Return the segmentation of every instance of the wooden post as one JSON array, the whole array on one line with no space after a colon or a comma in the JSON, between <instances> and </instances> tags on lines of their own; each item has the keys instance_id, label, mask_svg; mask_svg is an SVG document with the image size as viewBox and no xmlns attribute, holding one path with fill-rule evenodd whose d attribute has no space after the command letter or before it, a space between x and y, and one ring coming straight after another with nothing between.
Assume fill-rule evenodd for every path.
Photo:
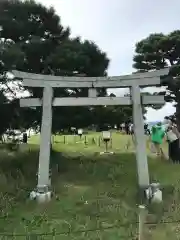
<instances>
[{"instance_id":1,"label":"wooden post","mask_svg":"<svg viewBox=\"0 0 180 240\"><path fill-rule=\"evenodd\" d=\"M145 240L145 235L144 237L145 231L144 232L145 223L146 214L146 210L145 206L141 205L139 207L139 235L138 240Z\"/></svg>"},{"instance_id":2,"label":"wooden post","mask_svg":"<svg viewBox=\"0 0 180 240\"><path fill-rule=\"evenodd\" d=\"M98 142L100 148L101 145L101 139L99 135Z\"/></svg>"},{"instance_id":3,"label":"wooden post","mask_svg":"<svg viewBox=\"0 0 180 240\"><path fill-rule=\"evenodd\" d=\"M112 137L111 135L110 144L111 144L110 146L112 149Z\"/></svg>"},{"instance_id":4,"label":"wooden post","mask_svg":"<svg viewBox=\"0 0 180 240\"><path fill-rule=\"evenodd\" d=\"M85 137L84 142L86 146L87 144L87 138L85 134Z\"/></svg>"},{"instance_id":5,"label":"wooden post","mask_svg":"<svg viewBox=\"0 0 180 240\"><path fill-rule=\"evenodd\" d=\"M109 152L108 151L108 141L105 141L105 153Z\"/></svg>"},{"instance_id":6,"label":"wooden post","mask_svg":"<svg viewBox=\"0 0 180 240\"><path fill-rule=\"evenodd\" d=\"M146 141L144 133L144 122L142 113L141 98L140 91L140 87L136 85L133 85L131 88L132 101L133 107L133 114L134 130L135 140L136 152L136 156L138 175L139 187L143 189L149 186L149 175L147 158L146 147Z\"/></svg>"},{"instance_id":7,"label":"wooden post","mask_svg":"<svg viewBox=\"0 0 180 240\"><path fill-rule=\"evenodd\" d=\"M40 151L39 157L39 161L38 180L38 185L37 187L38 191L42 192L44 191L48 191L49 181L49 172L50 156L51 138L52 118L52 105L53 91L52 87L48 86L47 85L44 89L43 96L43 110L42 115L41 132Z\"/></svg>"}]
</instances>

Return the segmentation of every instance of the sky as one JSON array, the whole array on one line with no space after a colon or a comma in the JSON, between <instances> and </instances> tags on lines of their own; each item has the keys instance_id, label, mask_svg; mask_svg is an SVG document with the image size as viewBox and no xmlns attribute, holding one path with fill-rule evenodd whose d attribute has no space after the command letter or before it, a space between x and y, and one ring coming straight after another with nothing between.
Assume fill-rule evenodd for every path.
<instances>
[{"instance_id":1,"label":"sky","mask_svg":"<svg viewBox=\"0 0 180 240\"><path fill-rule=\"evenodd\" d=\"M151 1L139 0L60 0L38 0L44 5L49 6L53 6L60 17L62 25L70 27L72 36L81 36L82 39L86 39L94 41L102 50L106 52L110 62L108 73L109 76L115 76L126 74L130 74L134 71L132 67L135 44L152 33L157 33L161 32L165 34L175 30L179 29L179 18L180 0L174 0L168 1L162 0ZM159 110L148 109L147 118L148 121L152 121L163 120L166 115L173 114L175 110L171 103L167 103L164 107ZM117 89L113 91L119 96L125 91ZM157 91L154 87L150 91Z\"/></svg>"}]
</instances>

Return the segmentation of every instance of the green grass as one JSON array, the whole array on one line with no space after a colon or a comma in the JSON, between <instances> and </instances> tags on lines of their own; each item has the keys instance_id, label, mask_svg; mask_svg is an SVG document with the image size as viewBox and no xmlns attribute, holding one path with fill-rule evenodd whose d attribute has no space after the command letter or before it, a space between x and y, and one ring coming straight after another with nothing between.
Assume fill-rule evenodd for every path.
<instances>
[{"instance_id":1,"label":"green grass","mask_svg":"<svg viewBox=\"0 0 180 240\"><path fill-rule=\"evenodd\" d=\"M84 140L80 141L77 136L77 144L73 136L67 136L65 145L63 136L56 136L54 140L53 151L51 157L51 165L53 170L52 185L55 195L50 203L43 205L38 205L36 202L27 200L30 192L36 185L36 175L38 164L39 137L35 136L31 138L27 147L19 152L9 155L7 151L1 149L0 162L0 239L27 239L23 236L11 237L6 238L1 237L1 233L28 234L30 239L59 239L63 240L72 239L101 239L105 240L128 239L136 239L138 226L135 222L138 222L137 206L138 202L137 191L137 179L134 146L130 137L114 133L111 151L115 151L114 155L101 155L98 153L104 150L104 145L98 146L98 140L99 134L92 133L87 136L88 140L88 144L84 145ZM180 202L179 198L180 166L171 164L167 161L159 160L152 156L148 149L149 159L149 165L151 181L155 180L161 182L163 186L164 200L162 204L157 206L154 205L149 208L149 214L146 221L154 221L158 222L162 220L170 221L180 219ZM179 228L177 223L163 225L159 223L154 226L145 225L146 239L178 239L178 232ZM115 228L98 231L93 231L82 233L72 233L75 231L98 228L107 228L112 226L116 226ZM31 233L52 232L53 230L55 236L40 236L36 237ZM66 234L59 235L55 232L70 232ZM91 143L94 136L96 139L96 144ZM123 227L119 226L124 224L128 226ZM58 163L59 172L56 167ZM120 237L125 235L125 239Z\"/></svg>"}]
</instances>

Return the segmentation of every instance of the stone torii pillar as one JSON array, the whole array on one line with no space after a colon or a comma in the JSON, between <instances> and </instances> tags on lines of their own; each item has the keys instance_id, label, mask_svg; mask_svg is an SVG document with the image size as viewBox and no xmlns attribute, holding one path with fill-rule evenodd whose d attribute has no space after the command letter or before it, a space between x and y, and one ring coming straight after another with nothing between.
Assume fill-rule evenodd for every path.
<instances>
[{"instance_id":1,"label":"stone torii pillar","mask_svg":"<svg viewBox=\"0 0 180 240\"><path fill-rule=\"evenodd\" d=\"M50 191L49 190L49 169L50 161L51 141L52 119L52 106L53 92L53 88L50 86L45 86L43 92L43 100L42 107L43 109L42 114L41 131L40 148L39 161L38 180L37 191L42 193Z\"/></svg>"},{"instance_id":2,"label":"stone torii pillar","mask_svg":"<svg viewBox=\"0 0 180 240\"><path fill-rule=\"evenodd\" d=\"M131 87L131 94L133 101L132 100L133 108L133 113L134 133L135 137L136 153L136 157L138 176L138 180L139 184L142 189L146 189L149 185L149 176L148 165L146 149L146 140L144 132L144 123L142 110L141 99L140 87L135 85Z\"/></svg>"}]
</instances>

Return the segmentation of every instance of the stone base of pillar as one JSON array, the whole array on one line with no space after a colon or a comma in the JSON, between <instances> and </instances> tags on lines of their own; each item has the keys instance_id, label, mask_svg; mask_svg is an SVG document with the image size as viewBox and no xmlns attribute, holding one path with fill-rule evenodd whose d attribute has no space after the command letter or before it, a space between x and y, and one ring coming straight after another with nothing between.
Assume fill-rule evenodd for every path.
<instances>
[{"instance_id":1,"label":"stone base of pillar","mask_svg":"<svg viewBox=\"0 0 180 240\"><path fill-rule=\"evenodd\" d=\"M39 193L37 194L37 198L36 198L38 203L46 203L50 201L51 199L51 197L52 195L50 191L49 192L43 193Z\"/></svg>"},{"instance_id":2,"label":"stone base of pillar","mask_svg":"<svg viewBox=\"0 0 180 240\"><path fill-rule=\"evenodd\" d=\"M158 183L152 183L148 186L140 187L139 188L138 196L140 204L144 204L144 203L148 204L154 202L162 203L161 202L163 201L162 196L162 190L160 188L160 184Z\"/></svg>"},{"instance_id":3,"label":"stone base of pillar","mask_svg":"<svg viewBox=\"0 0 180 240\"><path fill-rule=\"evenodd\" d=\"M100 155L107 154L114 154L114 152L100 152Z\"/></svg>"},{"instance_id":4,"label":"stone base of pillar","mask_svg":"<svg viewBox=\"0 0 180 240\"><path fill-rule=\"evenodd\" d=\"M149 185L146 186L138 186L137 196L138 200L138 203L141 205L148 205L150 203L150 199L148 195L149 195L148 189L149 191Z\"/></svg>"},{"instance_id":5,"label":"stone base of pillar","mask_svg":"<svg viewBox=\"0 0 180 240\"><path fill-rule=\"evenodd\" d=\"M46 203L50 201L52 197L52 193L49 188L49 186L38 186L36 190L32 191L30 194L30 200L35 200L39 203Z\"/></svg>"},{"instance_id":6,"label":"stone base of pillar","mask_svg":"<svg viewBox=\"0 0 180 240\"><path fill-rule=\"evenodd\" d=\"M46 193L41 193L33 191L30 193L30 200L37 200L38 203L46 203L50 201L51 199L52 194L51 191L45 192Z\"/></svg>"}]
</instances>

